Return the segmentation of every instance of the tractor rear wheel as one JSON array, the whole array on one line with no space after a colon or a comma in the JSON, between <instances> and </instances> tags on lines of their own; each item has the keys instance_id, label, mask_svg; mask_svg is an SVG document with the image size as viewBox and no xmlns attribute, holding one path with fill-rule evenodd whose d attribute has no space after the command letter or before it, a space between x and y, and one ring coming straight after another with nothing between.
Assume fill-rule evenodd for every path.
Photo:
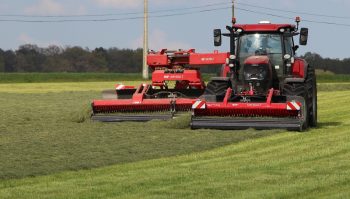
<instances>
[{"instance_id":1,"label":"tractor rear wheel","mask_svg":"<svg viewBox=\"0 0 350 199\"><path fill-rule=\"evenodd\" d=\"M307 75L306 84L308 93L309 111L310 114L309 119L309 125L312 127L316 127L317 125L317 88L315 71L314 67L309 66L308 68Z\"/></svg>"}]
</instances>

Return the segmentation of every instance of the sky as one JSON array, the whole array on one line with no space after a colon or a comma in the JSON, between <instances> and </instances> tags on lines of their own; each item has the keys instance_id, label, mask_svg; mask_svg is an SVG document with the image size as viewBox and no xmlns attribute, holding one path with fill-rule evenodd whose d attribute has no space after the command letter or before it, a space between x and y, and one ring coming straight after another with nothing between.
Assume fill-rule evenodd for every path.
<instances>
[{"instance_id":1,"label":"sky","mask_svg":"<svg viewBox=\"0 0 350 199\"><path fill-rule=\"evenodd\" d=\"M99 47L137 48L142 47L143 23L142 15L143 9L143 0L14 0L0 0L0 49L16 49L21 45L30 43L45 47L50 45L69 46L80 46L92 49ZM256 23L263 20L268 20L274 23L294 23L295 16L300 16L302 20L300 27L309 27L309 41L308 45L299 49L297 53L302 54L309 51L318 53L324 57L337 58L350 58L350 12L350 0L240 0L235 0L237 8L235 12L238 23ZM149 9L151 17L149 21L149 48L155 50L159 50L163 48L172 49L187 49L194 48L199 52L212 52L213 50L228 51L228 39L224 40L225 45L218 48L213 46L213 29L218 28L225 30L225 26L230 24L231 17L230 0L149 0ZM119 19L122 18L137 18L135 19L103 21L49 22L41 23L5 21L10 20L40 21L71 20ZM75 16L78 15L104 15L106 14L114 14L106 16ZM172 15L174 14L183 14L185 15L154 17L161 15ZM26 15L21 17L7 15ZM272 9L258 8L260 7L267 7ZM326 24L335 23L344 25ZM322 22L322 23L309 22L311 21ZM209 6L213 4L221 5ZM68 15L72 17L62 17Z\"/></svg>"}]
</instances>

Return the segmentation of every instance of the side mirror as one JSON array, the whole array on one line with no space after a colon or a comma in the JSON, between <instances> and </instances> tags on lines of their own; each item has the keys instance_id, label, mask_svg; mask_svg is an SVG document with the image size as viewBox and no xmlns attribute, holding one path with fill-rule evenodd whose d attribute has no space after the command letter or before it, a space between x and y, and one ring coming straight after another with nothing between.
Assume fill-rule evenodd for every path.
<instances>
[{"instance_id":1,"label":"side mirror","mask_svg":"<svg viewBox=\"0 0 350 199\"><path fill-rule=\"evenodd\" d=\"M299 48L298 44L297 46L296 44L293 48L294 53L296 53L296 52Z\"/></svg>"},{"instance_id":2,"label":"side mirror","mask_svg":"<svg viewBox=\"0 0 350 199\"><path fill-rule=\"evenodd\" d=\"M214 46L215 46L217 47L222 45L222 38L221 29L214 29Z\"/></svg>"},{"instance_id":3,"label":"side mirror","mask_svg":"<svg viewBox=\"0 0 350 199\"><path fill-rule=\"evenodd\" d=\"M308 37L308 28L301 28L300 33L300 39L299 41L300 45L307 45Z\"/></svg>"}]
</instances>

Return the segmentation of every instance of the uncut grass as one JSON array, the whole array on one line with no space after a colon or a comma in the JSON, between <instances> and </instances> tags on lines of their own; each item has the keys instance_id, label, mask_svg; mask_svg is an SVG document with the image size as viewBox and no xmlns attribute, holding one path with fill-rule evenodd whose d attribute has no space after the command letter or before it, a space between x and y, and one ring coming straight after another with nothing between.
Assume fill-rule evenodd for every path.
<instances>
[{"instance_id":1,"label":"uncut grass","mask_svg":"<svg viewBox=\"0 0 350 199\"><path fill-rule=\"evenodd\" d=\"M45 175L68 170L76 170L93 168L115 164L172 156L207 150L252 138L266 136L281 132L277 130L273 131L212 131L206 130L192 131L189 127L189 114L185 115L171 121L154 121L147 123L107 123L91 122L89 119L91 98L100 98L100 92L56 92L27 94L29 93L0 93L0 158L0 179L21 178L31 176Z\"/></svg>"},{"instance_id":2,"label":"uncut grass","mask_svg":"<svg viewBox=\"0 0 350 199\"><path fill-rule=\"evenodd\" d=\"M5 84L0 84L0 92L11 93L22 93L20 94L27 93L29 94L34 93L42 93L55 92L53 93L61 92L84 91L96 91L100 92L106 89L113 89L115 84L121 84L133 86L137 86L141 84L141 83L146 81L118 81L116 82L82 82L48 83L27 83ZM338 83L318 83L318 91L343 91L350 90L350 83L344 82Z\"/></svg>"},{"instance_id":3,"label":"uncut grass","mask_svg":"<svg viewBox=\"0 0 350 199\"><path fill-rule=\"evenodd\" d=\"M320 83L337 83L350 82L350 75L346 74L335 74L337 75L331 74L320 74L318 75L317 76L317 81Z\"/></svg>"},{"instance_id":4,"label":"uncut grass","mask_svg":"<svg viewBox=\"0 0 350 199\"><path fill-rule=\"evenodd\" d=\"M18 93L22 94L26 93L28 94L37 93L41 93L43 94L51 92L56 93L61 92L65 92L88 91L96 91L100 92L106 89L114 89L116 84L122 84L130 86L139 86L142 81L119 81L115 82L75 82L53 83L14 83L0 84L0 92L9 93Z\"/></svg>"},{"instance_id":5,"label":"uncut grass","mask_svg":"<svg viewBox=\"0 0 350 199\"><path fill-rule=\"evenodd\" d=\"M142 81L142 76L138 73L0 73L0 83L36 83L45 82L43 83L50 82L90 82L111 81L131 81L129 80L135 81L137 80Z\"/></svg>"},{"instance_id":6,"label":"uncut grass","mask_svg":"<svg viewBox=\"0 0 350 199\"><path fill-rule=\"evenodd\" d=\"M4 198L347 198L350 194L350 138L349 130L350 122L350 107L346 105L350 97L350 91L344 92L331 92L332 96L344 99L336 102L329 97L329 92L322 92L319 96L319 108L320 123L318 128L312 129L306 133L300 133L286 132L267 137L247 141L208 151L179 156L119 165L86 171L70 172L35 178L27 178L19 180L3 180L0 184L0 195ZM339 113L340 108L345 111Z\"/></svg>"},{"instance_id":7,"label":"uncut grass","mask_svg":"<svg viewBox=\"0 0 350 199\"><path fill-rule=\"evenodd\" d=\"M318 84L318 91L346 91L350 90L350 83L349 83L343 82L345 83L322 83Z\"/></svg>"},{"instance_id":8,"label":"uncut grass","mask_svg":"<svg viewBox=\"0 0 350 199\"><path fill-rule=\"evenodd\" d=\"M57 82L61 83L68 82L95 82L118 81L144 81L140 73L0 73L0 83L46 83L50 82L53 83ZM216 74L203 73L202 77L206 80L209 80L211 76L216 76Z\"/></svg>"},{"instance_id":9,"label":"uncut grass","mask_svg":"<svg viewBox=\"0 0 350 199\"><path fill-rule=\"evenodd\" d=\"M138 73L0 73L0 84L3 83L43 83L52 82L50 83L59 82L61 83L66 82L96 82L119 81L143 81L142 76ZM350 82L350 75L342 74L334 74L316 70L318 83L326 83L339 82L337 83L346 82ZM203 73L202 76L205 81L209 81L211 77L219 76L214 73Z\"/></svg>"}]
</instances>

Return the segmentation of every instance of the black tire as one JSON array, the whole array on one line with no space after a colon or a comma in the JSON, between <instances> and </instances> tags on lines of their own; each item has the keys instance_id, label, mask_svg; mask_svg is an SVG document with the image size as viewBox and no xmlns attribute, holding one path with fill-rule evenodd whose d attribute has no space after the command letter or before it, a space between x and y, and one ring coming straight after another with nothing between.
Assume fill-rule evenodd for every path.
<instances>
[{"instance_id":1,"label":"black tire","mask_svg":"<svg viewBox=\"0 0 350 199\"><path fill-rule=\"evenodd\" d=\"M303 102L303 108L302 113L303 117L304 117L302 126L300 130L301 132L309 127L309 113L308 92L307 88L306 83L287 83L286 85L285 83L283 90L283 94L285 95L290 99L294 97L301 97L304 99Z\"/></svg>"},{"instance_id":2,"label":"black tire","mask_svg":"<svg viewBox=\"0 0 350 199\"><path fill-rule=\"evenodd\" d=\"M308 68L307 75L306 83L308 94L309 113L309 125L312 127L316 127L317 125L317 88L316 79L315 70L313 67L309 66Z\"/></svg>"},{"instance_id":3,"label":"black tire","mask_svg":"<svg viewBox=\"0 0 350 199\"><path fill-rule=\"evenodd\" d=\"M215 101L222 101L224 98L227 90L230 86L230 81L222 80L213 80L208 83L204 93L204 97L206 98L207 97L212 99L215 98Z\"/></svg>"},{"instance_id":4,"label":"black tire","mask_svg":"<svg viewBox=\"0 0 350 199\"><path fill-rule=\"evenodd\" d=\"M299 96L307 98L307 92L306 88L305 83L288 83L284 85L283 91L284 95L289 96Z\"/></svg>"}]
</instances>

